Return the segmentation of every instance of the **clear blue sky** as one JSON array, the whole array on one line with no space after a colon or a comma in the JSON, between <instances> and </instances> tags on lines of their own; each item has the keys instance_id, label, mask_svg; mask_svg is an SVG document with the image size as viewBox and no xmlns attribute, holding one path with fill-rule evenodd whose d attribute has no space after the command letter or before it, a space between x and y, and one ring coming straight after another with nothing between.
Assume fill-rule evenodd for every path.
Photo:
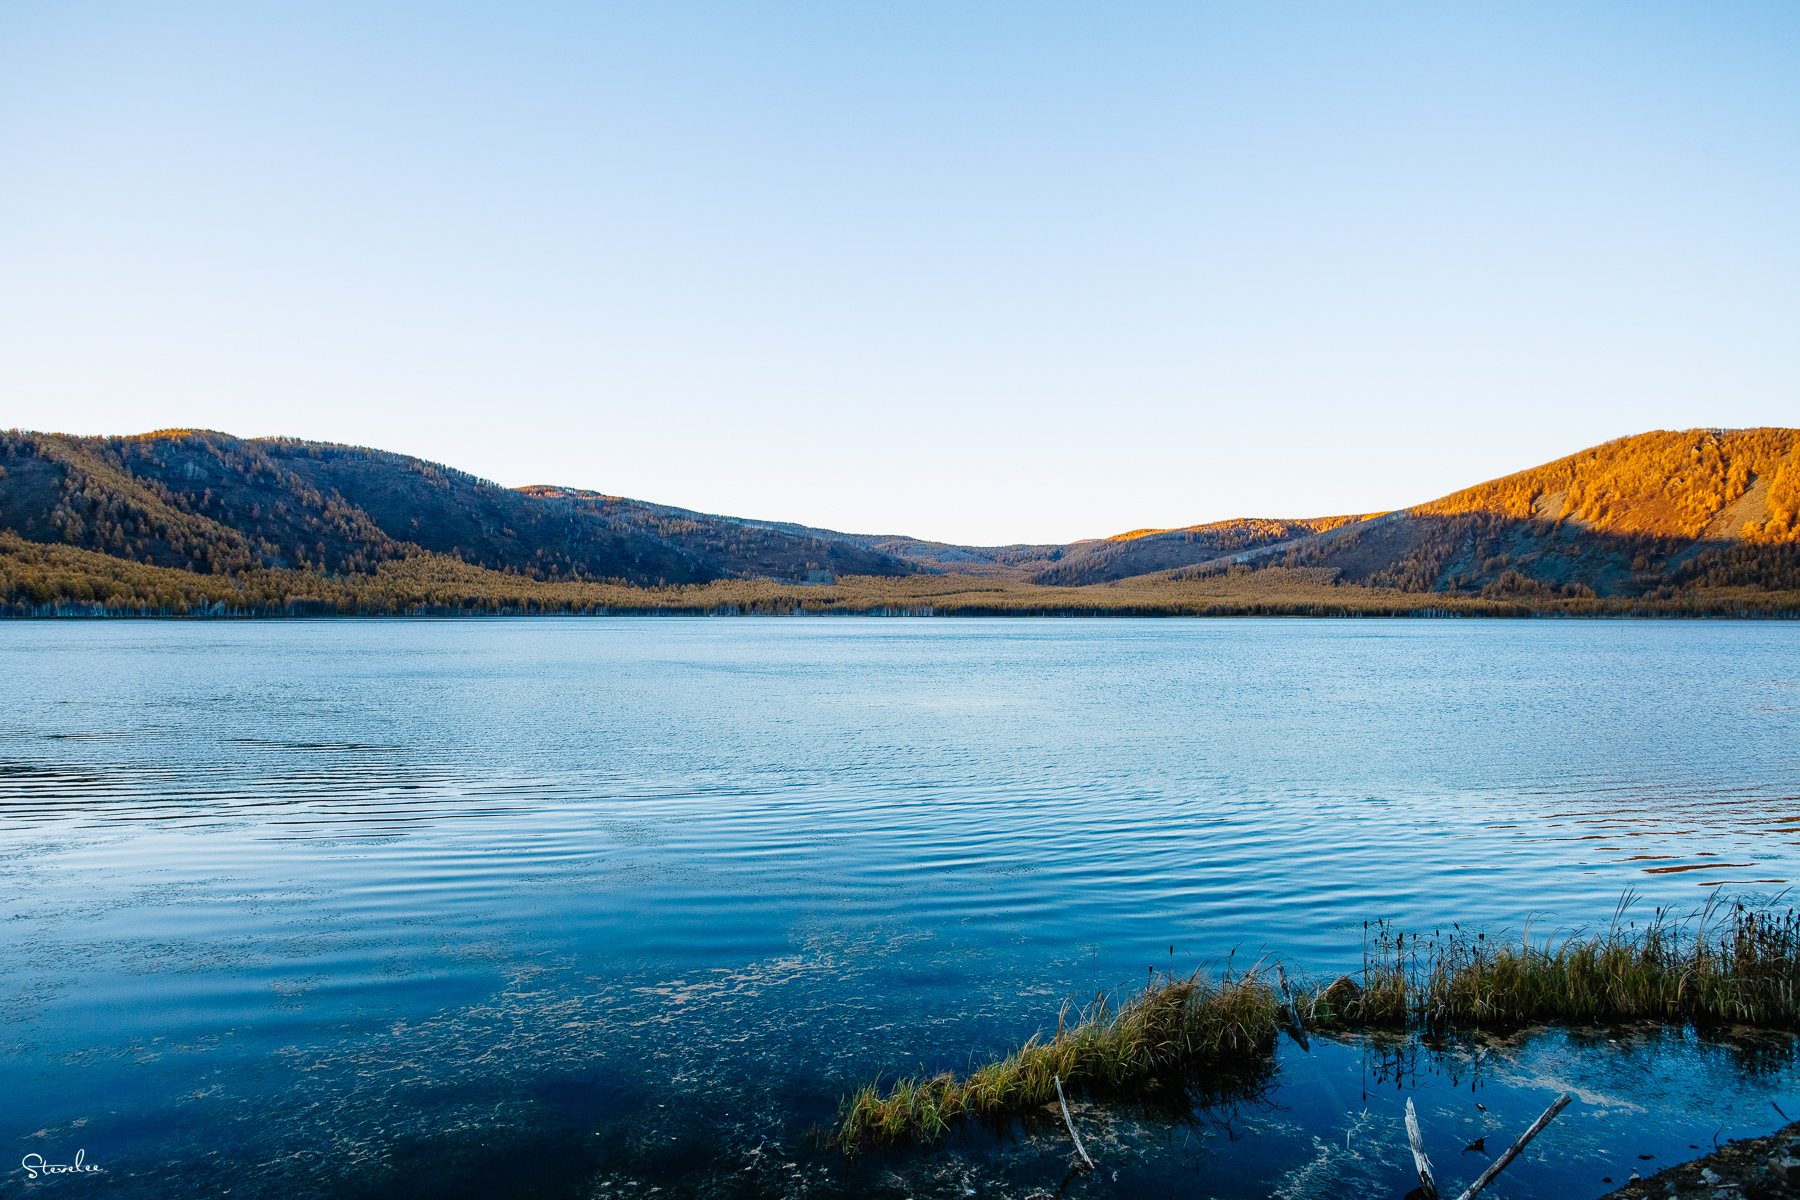
<instances>
[{"instance_id":1,"label":"clear blue sky","mask_svg":"<svg viewBox=\"0 0 1800 1200\"><path fill-rule=\"evenodd\" d=\"M183 425L377 445L442 461L511 484L559 482L720 512L966 541L1060 540L1240 515L1307 515L1398 507L1629 432L1701 425L1800 424L1800 4L909 4L100 4L0 2L0 425L112 434Z\"/></svg>"}]
</instances>

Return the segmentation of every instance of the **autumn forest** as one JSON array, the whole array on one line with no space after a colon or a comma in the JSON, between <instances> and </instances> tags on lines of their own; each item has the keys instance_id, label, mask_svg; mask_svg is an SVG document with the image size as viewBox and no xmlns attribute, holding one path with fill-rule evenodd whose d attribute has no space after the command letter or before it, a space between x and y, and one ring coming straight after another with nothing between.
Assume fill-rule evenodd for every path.
<instances>
[{"instance_id":1,"label":"autumn forest","mask_svg":"<svg viewBox=\"0 0 1800 1200\"><path fill-rule=\"evenodd\" d=\"M1642 433L1395 512L1306 518L1246 518L1053 545L978 547L725 517L561 486L505 487L435 463L369 448L185 430L96 438L14 431L0 432L0 610L8 615L261 616L800 612L963 615L1800 615L1800 430L1767 428Z\"/></svg>"}]
</instances>

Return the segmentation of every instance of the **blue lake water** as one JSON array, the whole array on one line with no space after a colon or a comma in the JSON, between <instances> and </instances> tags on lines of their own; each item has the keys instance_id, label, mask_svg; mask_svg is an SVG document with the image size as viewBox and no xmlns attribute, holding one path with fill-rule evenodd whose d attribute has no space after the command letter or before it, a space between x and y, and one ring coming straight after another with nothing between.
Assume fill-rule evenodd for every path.
<instances>
[{"instance_id":1,"label":"blue lake water","mask_svg":"<svg viewBox=\"0 0 1800 1200\"><path fill-rule=\"evenodd\" d=\"M1624 888L1685 911L1713 891L1771 897L1800 875L1800 623L1156 620L539 619L480 621L0 622L0 1132L10 1149L0 1195L489 1196L1083 1195L1398 1196L1412 1184L1398 1113L1416 1098L1442 1175L1469 1179L1486 1162L1454 1151L1478 1135L1506 1142L1563 1089L1577 1101L1502 1179L1513 1197L1589 1196L1729 1136L1765 1132L1800 1110L1800 1068L1789 1036L1554 1029L1491 1046L1354 1039L1284 1047L1264 1088L1224 1104L1076 1104L1102 1170L1075 1176L1060 1120L966 1129L932 1147L848 1159L808 1138L866 1078L966 1066L1053 1024L1063 998L1268 952L1317 976L1359 966L1365 918L1425 929L1453 920L1504 936L1605 922ZM71 1162L78 1150L104 1174L29 1180L16 1161Z\"/></svg>"}]
</instances>

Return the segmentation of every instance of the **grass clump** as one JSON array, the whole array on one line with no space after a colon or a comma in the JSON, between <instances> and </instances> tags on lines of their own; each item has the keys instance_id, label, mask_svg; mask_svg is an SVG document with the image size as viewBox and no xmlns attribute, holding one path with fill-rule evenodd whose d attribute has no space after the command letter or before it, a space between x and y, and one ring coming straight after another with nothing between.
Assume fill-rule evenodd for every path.
<instances>
[{"instance_id":1,"label":"grass clump","mask_svg":"<svg viewBox=\"0 0 1800 1200\"><path fill-rule=\"evenodd\" d=\"M1636 896L1626 892L1605 930L1533 938L1529 923L1516 942L1453 928L1409 935L1380 920L1366 925L1361 979L1343 975L1328 986L1301 986L1287 1007L1263 971L1221 977L1162 975L1114 1006L1103 994L1071 1023L1066 1003L1052 1039L1032 1038L1013 1053L966 1074L904 1078L883 1093L877 1083L863 1086L846 1102L837 1139L849 1151L866 1144L935 1138L959 1117L1002 1118L1055 1100L1055 1078L1099 1092L1127 1093L1168 1075L1270 1064L1277 1032L1297 1014L1306 1028L1516 1026L1545 1021L1589 1023L1634 1020L1800 1027L1800 917L1795 910L1712 897L1684 918L1658 907L1642 925L1628 915Z\"/></svg>"},{"instance_id":2,"label":"grass clump","mask_svg":"<svg viewBox=\"0 0 1800 1200\"><path fill-rule=\"evenodd\" d=\"M1654 1020L1734 1023L1770 1027L1800 1025L1794 982L1800 969L1800 919L1796 912L1713 898L1681 919L1660 907L1641 925L1627 915L1635 897L1626 893L1607 928L1594 934L1579 930L1534 941L1529 924L1515 943L1459 929L1408 934L1380 921L1366 927L1361 986L1342 980L1309 996L1302 1006L1319 1024L1441 1027L1454 1024L1501 1026L1551 1020L1574 1021Z\"/></svg>"},{"instance_id":3,"label":"grass clump","mask_svg":"<svg viewBox=\"0 0 1800 1200\"><path fill-rule=\"evenodd\" d=\"M1229 1061L1263 1058L1273 1047L1281 1004L1265 975L1255 970L1234 978L1228 973L1217 981L1202 975L1153 977L1143 990L1113 1003L1104 993L1069 1021L1071 1005L1065 1003L1054 1036L1043 1042L1037 1034L1012 1053L961 1076L947 1072L928 1078L903 1078L883 1094L878 1083L865 1085L848 1099L837 1138L847 1151L866 1144L935 1139L953 1120L967 1116L997 1118L1051 1103L1056 1099L1055 1081L1102 1091L1128 1090L1161 1076Z\"/></svg>"}]
</instances>

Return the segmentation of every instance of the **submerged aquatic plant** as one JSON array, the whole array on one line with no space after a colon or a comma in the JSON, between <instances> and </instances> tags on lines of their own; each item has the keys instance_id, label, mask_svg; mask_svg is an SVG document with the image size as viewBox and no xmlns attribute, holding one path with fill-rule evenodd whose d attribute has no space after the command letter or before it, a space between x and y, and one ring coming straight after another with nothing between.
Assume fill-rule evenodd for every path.
<instances>
[{"instance_id":1,"label":"submerged aquatic plant","mask_svg":"<svg viewBox=\"0 0 1800 1200\"><path fill-rule=\"evenodd\" d=\"M1036 1035L1012 1053L961 1076L947 1072L928 1078L902 1078L883 1094L878 1083L866 1084L847 1100L837 1138L848 1151L866 1143L936 1138L952 1121L966 1116L1001 1117L1056 1101L1056 1080L1101 1091L1121 1091L1198 1067L1265 1057L1272 1048L1278 1028L1279 1000L1263 972L1253 971L1214 980L1203 975L1152 977L1144 989L1113 1002L1105 993L1070 1019L1072 1005L1065 1002L1055 1034L1045 1042Z\"/></svg>"}]
</instances>

